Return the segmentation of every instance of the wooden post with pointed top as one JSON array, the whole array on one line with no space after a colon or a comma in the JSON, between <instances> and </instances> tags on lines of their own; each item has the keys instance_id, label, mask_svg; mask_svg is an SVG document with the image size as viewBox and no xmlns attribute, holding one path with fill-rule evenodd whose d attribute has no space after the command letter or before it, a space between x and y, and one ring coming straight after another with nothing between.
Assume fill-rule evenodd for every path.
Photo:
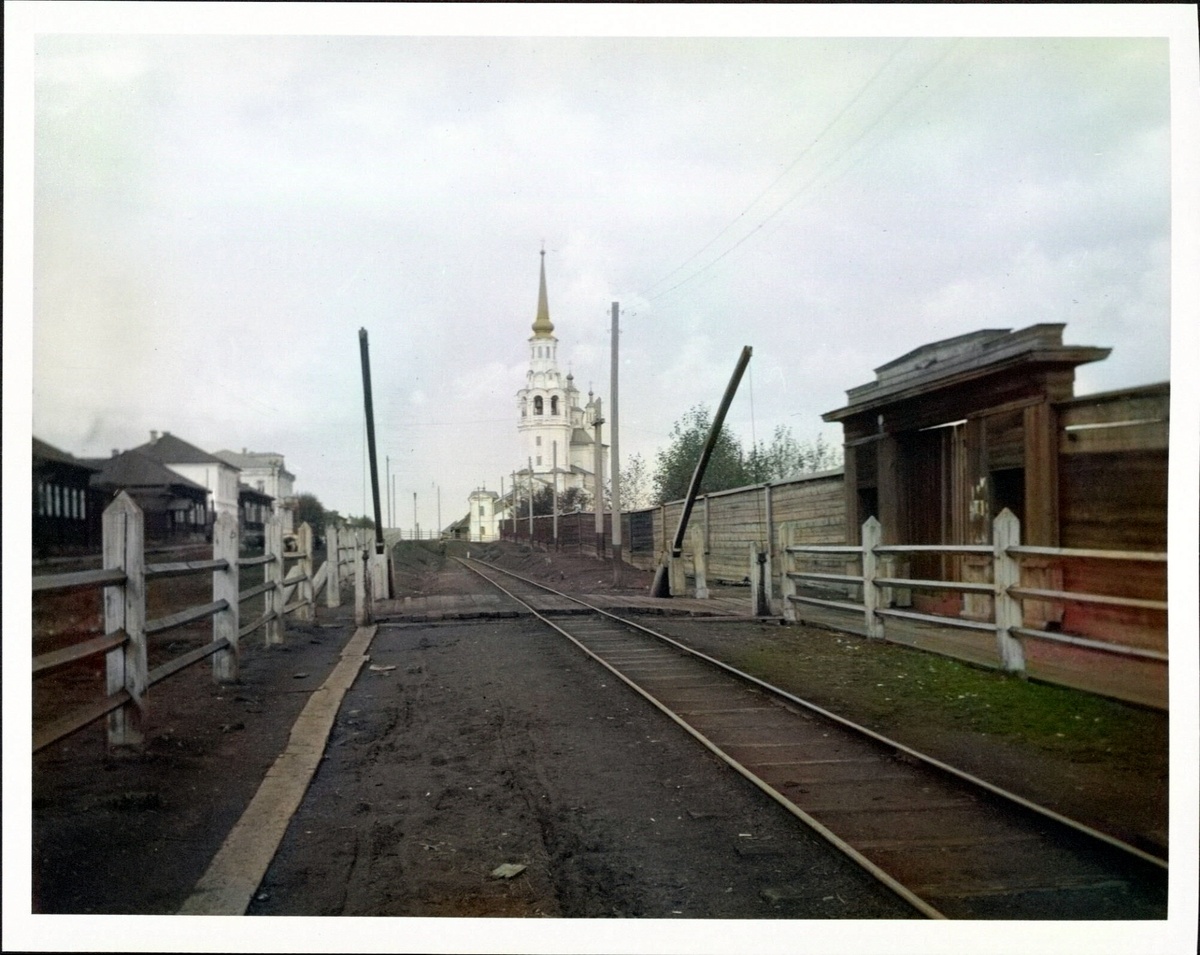
<instances>
[{"instance_id":1,"label":"wooden post with pointed top","mask_svg":"<svg viewBox=\"0 0 1200 955\"><path fill-rule=\"evenodd\" d=\"M111 696L125 690L133 701L111 712L107 721L107 742L111 747L141 746L144 742L144 720L145 696L148 685L147 649L145 626L144 520L142 510L123 490L102 514L103 537L103 568L123 570L127 578L122 586L103 588L103 599L105 634L125 631L127 643L106 653L106 692Z\"/></svg>"},{"instance_id":2,"label":"wooden post with pointed top","mask_svg":"<svg viewBox=\"0 0 1200 955\"><path fill-rule=\"evenodd\" d=\"M213 602L224 600L227 605L225 609L216 612L213 617L213 641L226 640L230 647L213 654L213 679L217 682L236 682L239 676L239 571L238 566L239 540L237 519L228 513L222 513L217 516L213 530L213 560L226 560L226 568L213 572Z\"/></svg>"}]
</instances>

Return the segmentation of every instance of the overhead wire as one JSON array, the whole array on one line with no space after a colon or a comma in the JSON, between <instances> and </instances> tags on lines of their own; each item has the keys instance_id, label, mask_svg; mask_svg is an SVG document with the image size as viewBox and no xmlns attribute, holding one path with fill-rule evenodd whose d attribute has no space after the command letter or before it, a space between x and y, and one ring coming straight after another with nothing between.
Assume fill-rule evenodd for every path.
<instances>
[{"instance_id":1,"label":"overhead wire","mask_svg":"<svg viewBox=\"0 0 1200 955\"><path fill-rule=\"evenodd\" d=\"M749 212L757 203L791 172L858 101L865 95L867 91L911 41L907 37L899 46L895 48L879 68L858 90L854 95L812 141L807 144L779 175L760 191L756 197L708 242L671 271L646 288L648 293L680 271L706 251Z\"/></svg>"},{"instance_id":2,"label":"overhead wire","mask_svg":"<svg viewBox=\"0 0 1200 955\"><path fill-rule=\"evenodd\" d=\"M719 263L742 246L797 200L810 191L832 167L879 127L922 81L937 69L957 47L960 41L955 40L929 67L907 84L901 92L896 96L841 149L822 163L808 179L788 197L781 202L754 227L721 253L669 288L647 296L650 302L657 302L709 272ZM899 53L897 49L888 61L825 128L815 141L801 153L784 174L785 175L844 117L851 107ZM783 177L781 175L747 207L747 211ZM864 158L860 153L859 158L830 181L834 181ZM661 284L661 279L649 286ZM677 267L669 275L679 272ZM715 239L729 229L725 228ZM712 240L704 248L711 247Z\"/></svg>"}]
</instances>

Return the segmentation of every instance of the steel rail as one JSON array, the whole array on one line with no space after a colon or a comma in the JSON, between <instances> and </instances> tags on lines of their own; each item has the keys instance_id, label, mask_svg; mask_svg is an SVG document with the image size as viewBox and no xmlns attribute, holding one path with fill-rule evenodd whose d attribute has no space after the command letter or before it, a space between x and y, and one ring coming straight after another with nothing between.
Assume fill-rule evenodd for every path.
<instances>
[{"instance_id":1,"label":"steel rail","mask_svg":"<svg viewBox=\"0 0 1200 955\"><path fill-rule=\"evenodd\" d=\"M569 640L587 655L640 695L693 737L715 755L871 875L900 898L926 917L933 919L946 919L944 915L890 875L723 750L670 708L528 603L461 558L454 558L528 610L531 614ZM580 604L625 626L641 630L645 628L579 600L516 575L509 575ZM719 662L689 649L662 635L646 630L655 636L712 662Z\"/></svg>"},{"instance_id":2,"label":"steel rail","mask_svg":"<svg viewBox=\"0 0 1200 955\"><path fill-rule=\"evenodd\" d=\"M676 640L633 621L590 604L574 596L556 590L541 583L492 565L483 564L489 568L581 605L596 613L669 644L757 686L772 694L811 711L933 768L939 770L1014 804L1166 871L1169 865L1166 860L1131 845L1117 838L1032 801L905 745L790 693Z\"/></svg>"}]
</instances>

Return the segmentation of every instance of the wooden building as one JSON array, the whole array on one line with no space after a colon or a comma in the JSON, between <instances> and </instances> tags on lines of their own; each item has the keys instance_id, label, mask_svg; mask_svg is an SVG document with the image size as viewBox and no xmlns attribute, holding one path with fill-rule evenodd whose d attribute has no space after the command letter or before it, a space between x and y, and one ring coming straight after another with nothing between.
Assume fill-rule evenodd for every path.
<instances>
[{"instance_id":1,"label":"wooden building","mask_svg":"<svg viewBox=\"0 0 1200 955\"><path fill-rule=\"evenodd\" d=\"M1074 396L1075 368L1107 357L1111 349L1062 344L1062 324L1039 324L1019 331L985 330L921 347L877 369L875 381L847 391L848 404L822 417L843 424L845 441L844 487L847 541L858 544L862 523L872 515L881 522L884 544L989 544L994 518L1006 508L1020 519L1022 544L1115 551L1165 551L1167 534L1167 467L1170 388L1167 383L1084 397ZM1133 571L1113 561L1024 561L1023 578L1028 585L1109 593ZM1026 625L1120 634L1131 616L1071 605L1026 602ZM901 577L986 581L985 559L914 553L895 568ZM900 594L899 599L934 612L955 611L957 594ZM1135 596L1165 596L1165 567L1135 572L1146 577ZM964 616L972 616L972 598L962 598Z\"/></svg>"},{"instance_id":2,"label":"wooden building","mask_svg":"<svg viewBox=\"0 0 1200 955\"><path fill-rule=\"evenodd\" d=\"M45 442L32 437L32 538L34 555L39 558L57 554L98 551L101 543L101 514L107 502L104 493L91 487L91 479L97 468Z\"/></svg>"},{"instance_id":3,"label":"wooden building","mask_svg":"<svg viewBox=\"0 0 1200 955\"><path fill-rule=\"evenodd\" d=\"M88 461L97 470L92 479L92 486L106 493L109 499L122 490L127 491L143 511L146 540L151 543L180 543L204 539L209 529L208 491L205 487L179 474L136 448L105 459Z\"/></svg>"}]
</instances>

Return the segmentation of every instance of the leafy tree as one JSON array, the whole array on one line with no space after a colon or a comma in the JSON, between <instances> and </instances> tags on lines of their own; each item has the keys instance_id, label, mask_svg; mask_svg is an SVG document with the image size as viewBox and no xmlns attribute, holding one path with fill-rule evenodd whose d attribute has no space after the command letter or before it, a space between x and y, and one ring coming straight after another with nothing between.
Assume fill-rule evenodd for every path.
<instances>
[{"instance_id":1,"label":"leafy tree","mask_svg":"<svg viewBox=\"0 0 1200 955\"><path fill-rule=\"evenodd\" d=\"M685 497L711 427L711 415L706 405L693 406L673 427L668 448L658 450L654 479L655 491L655 503L664 503ZM740 442L724 426L717 438L700 486L700 492L722 490L746 485L755 482L748 470Z\"/></svg>"},{"instance_id":2,"label":"leafy tree","mask_svg":"<svg viewBox=\"0 0 1200 955\"><path fill-rule=\"evenodd\" d=\"M747 469L755 483L784 479L799 474L814 473L835 468L842 463L841 449L830 444L822 434L813 441L801 441L796 439L789 428L781 426L776 428L769 446L760 442L747 457Z\"/></svg>"},{"instance_id":3,"label":"leafy tree","mask_svg":"<svg viewBox=\"0 0 1200 955\"><path fill-rule=\"evenodd\" d=\"M621 506L624 511L643 509L652 506L655 502L652 478L646 463L640 454L636 453L628 457L625 467L621 469Z\"/></svg>"},{"instance_id":4,"label":"leafy tree","mask_svg":"<svg viewBox=\"0 0 1200 955\"><path fill-rule=\"evenodd\" d=\"M560 489L558 496L558 509L560 514L589 509L591 496L583 489L578 487L570 487L565 489ZM541 485L534 491L533 502L533 512L535 516L552 515L554 502L553 488L549 485ZM526 495L519 505L518 517L528 516L528 499Z\"/></svg>"},{"instance_id":5,"label":"leafy tree","mask_svg":"<svg viewBox=\"0 0 1200 955\"><path fill-rule=\"evenodd\" d=\"M325 511L318 498L310 493L301 493L297 499L297 507L295 519L297 525L307 522L317 536L324 535L325 519Z\"/></svg>"}]
</instances>

